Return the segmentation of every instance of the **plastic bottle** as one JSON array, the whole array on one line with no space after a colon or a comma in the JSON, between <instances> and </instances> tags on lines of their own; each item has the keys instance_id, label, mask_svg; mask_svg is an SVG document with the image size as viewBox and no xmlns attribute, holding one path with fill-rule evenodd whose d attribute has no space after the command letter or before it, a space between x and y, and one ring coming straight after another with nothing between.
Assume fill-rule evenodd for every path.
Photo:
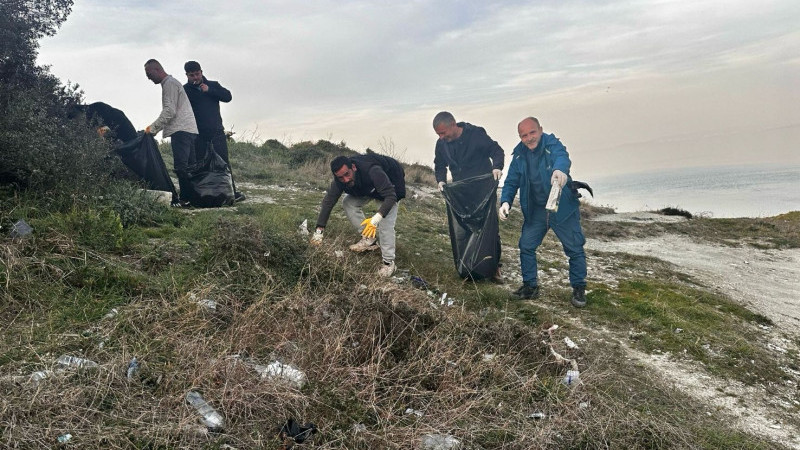
<instances>
[{"instance_id":1,"label":"plastic bottle","mask_svg":"<svg viewBox=\"0 0 800 450\"><path fill-rule=\"evenodd\" d=\"M575 385L580 383L580 372L577 370L568 370L563 380L563 384L570 386Z\"/></svg>"},{"instance_id":2,"label":"plastic bottle","mask_svg":"<svg viewBox=\"0 0 800 450\"><path fill-rule=\"evenodd\" d=\"M63 355L58 358L57 363L58 364L65 367L75 367L80 369L85 368L95 368L99 365L93 361L86 359L67 355Z\"/></svg>"},{"instance_id":3,"label":"plastic bottle","mask_svg":"<svg viewBox=\"0 0 800 450\"><path fill-rule=\"evenodd\" d=\"M202 417L203 424L210 429L223 429L224 423L222 416L202 398L201 394L195 391L191 391L186 394L186 400Z\"/></svg>"}]
</instances>

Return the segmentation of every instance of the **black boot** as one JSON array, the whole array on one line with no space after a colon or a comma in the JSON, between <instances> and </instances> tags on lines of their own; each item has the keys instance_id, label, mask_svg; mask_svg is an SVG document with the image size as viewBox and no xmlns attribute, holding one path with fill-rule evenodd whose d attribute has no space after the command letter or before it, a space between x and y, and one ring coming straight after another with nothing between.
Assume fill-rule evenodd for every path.
<instances>
[{"instance_id":1,"label":"black boot","mask_svg":"<svg viewBox=\"0 0 800 450\"><path fill-rule=\"evenodd\" d=\"M581 308L585 307L587 302L585 295L585 286L574 286L571 301L572 305L577 308Z\"/></svg>"},{"instance_id":2,"label":"black boot","mask_svg":"<svg viewBox=\"0 0 800 450\"><path fill-rule=\"evenodd\" d=\"M540 292L539 294L539 289L538 285L533 285L523 284L520 288L513 293L514 296L520 299L535 299L539 298Z\"/></svg>"}]
</instances>

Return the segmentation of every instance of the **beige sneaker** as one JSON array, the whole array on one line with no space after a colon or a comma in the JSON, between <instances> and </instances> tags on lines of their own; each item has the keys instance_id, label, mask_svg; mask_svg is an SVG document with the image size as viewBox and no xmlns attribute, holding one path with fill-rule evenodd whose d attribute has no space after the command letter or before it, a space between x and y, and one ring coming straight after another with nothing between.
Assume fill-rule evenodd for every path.
<instances>
[{"instance_id":1,"label":"beige sneaker","mask_svg":"<svg viewBox=\"0 0 800 450\"><path fill-rule=\"evenodd\" d=\"M378 274L383 277L388 277L392 275L395 271L396 269L395 263L393 261L389 263L384 262L380 269L378 270Z\"/></svg>"},{"instance_id":2,"label":"beige sneaker","mask_svg":"<svg viewBox=\"0 0 800 450\"><path fill-rule=\"evenodd\" d=\"M379 247L376 243L376 239L372 239L363 237L358 243L354 244L349 247L350 250L359 253L369 251L373 251L379 249Z\"/></svg>"}]
</instances>

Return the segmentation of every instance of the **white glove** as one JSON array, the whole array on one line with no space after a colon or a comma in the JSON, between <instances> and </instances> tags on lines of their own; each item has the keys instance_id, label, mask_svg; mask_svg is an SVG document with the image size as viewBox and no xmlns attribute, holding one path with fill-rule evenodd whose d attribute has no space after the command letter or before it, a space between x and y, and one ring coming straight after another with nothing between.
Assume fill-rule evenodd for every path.
<instances>
[{"instance_id":1,"label":"white glove","mask_svg":"<svg viewBox=\"0 0 800 450\"><path fill-rule=\"evenodd\" d=\"M441 193L445 184L445 182L441 181L438 184L438 188Z\"/></svg>"},{"instance_id":2,"label":"white glove","mask_svg":"<svg viewBox=\"0 0 800 450\"><path fill-rule=\"evenodd\" d=\"M566 184L567 180L567 175L563 172L559 170L554 170L551 179L551 185L558 183L559 187L562 187Z\"/></svg>"},{"instance_id":3,"label":"white glove","mask_svg":"<svg viewBox=\"0 0 800 450\"><path fill-rule=\"evenodd\" d=\"M323 237L323 230L321 229L317 229L312 236L310 242L313 245L319 245L322 243Z\"/></svg>"},{"instance_id":4,"label":"white glove","mask_svg":"<svg viewBox=\"0 0 800 450\"><path fill-rule=\"evenodd\" d=\"M510 206L508 202L503 202L500 208L499 209L499 216L501 220L506 220L510 211Z\"/></svg>"},{"instance_id":5,"label":"white glove","mask_svg":"<svg viewBox=\"0 0 800 450\"><path fill-rule=\"evenodd\" d=\"M502 171L499 169L493 169L492 172L493 176L496 181L500 179L502 174Z\"/></svg>"},{"instance_id":6,"label":"white glove","mask_svg":"<svg viewBox=\"0 0 800 450\"><path fill-rule=\"evenodd\" d=\"M382 216L380 213L376 213L370 220L370 222L372 226L377 227L383 217Z\"/></svg>"}]
</instances>

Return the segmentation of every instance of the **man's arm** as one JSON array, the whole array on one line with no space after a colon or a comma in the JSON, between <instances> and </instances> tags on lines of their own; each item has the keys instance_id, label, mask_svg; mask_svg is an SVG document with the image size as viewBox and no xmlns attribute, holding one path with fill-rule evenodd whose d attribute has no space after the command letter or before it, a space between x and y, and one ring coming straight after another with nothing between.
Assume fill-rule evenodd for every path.
<instances>
[{"instance_id":1,"label":"man's arm","mask_svg":"<svg viewBox=\"0 0 800 450\"><path fill-rule=\"evenodd\" d=\"M518 158L511 161L505 181L502 190L500 203L507 203L512 204L520 185L520 180L521 176L519 167L521 158Z\"/></svg>"},{"instance_id":2,"label":"man's arm","mask_svg":"<svg viewBox=\"0 0 800 450\"><path fill-rule=\"evenodd\" d=\"M218 82L214 81L208 81L207 85L209 88L207 94L222 102L228 103L232 100L232 96L231 92L227 89L221 86Z\"/></svg>"},{"instance_id":3,"label":"man's arm","mask_svg":"<svg viewBox=\"0 0 800 450\"><path fill-rule=\"evenodd\" d=\"M546 148L549 152L552 163L553 170L559 170L565 174L569 175L569 171L571 166L571 162L566 148L555 135L551 134L550 135L542 136L546 139L544 143Z\"/></svg>"},{"instance_id":4,"label":"man's arm","mask_svg":"<svg viewBox=\"0 0 800 450\"><path fill-rule=\"evenodd\" d=\"M380 206L378 212L384 218L397 203L397 196L393 185L387 175L380 166L375 165L369 170L369 176L378 194L383 197L383 201Z\"/></svg>"},{"instance_id":5,"label":"man's arm","mask_svg":"<svg viewBox=\"0 0 800 450\"><path fill-rule=\"evenodd\" d=\"M150 134L156 134L164 128L177 114L178 89L184 89L179 83L164 83L162 86L162 111L158 117L150 126Z\"/></svg>"},{"instance_id":6,"label":"man's arm","mask_svg":"<svg viewBox=\"0 0 800 450\"><path fill-rule=\"evenodd\" d=\"M319 215L317 220L316 229L324 229L326 225L333 207L341 196L342 191L335 179L331 184L322 201Z\"/></svg>"},{"instance_id":7,"label":"man's arm","mask_svg":"<svg viewBox=\"0 0 800 450\"><path fill-rule=\"evenodd\" d=\"M435 149L434 167L435 177L437 183L442 182L446 182L447 176L447 167L448 163L447 159L445 155L444 147L441 141L437 141Z\"/></svg>"}]
</instances>

